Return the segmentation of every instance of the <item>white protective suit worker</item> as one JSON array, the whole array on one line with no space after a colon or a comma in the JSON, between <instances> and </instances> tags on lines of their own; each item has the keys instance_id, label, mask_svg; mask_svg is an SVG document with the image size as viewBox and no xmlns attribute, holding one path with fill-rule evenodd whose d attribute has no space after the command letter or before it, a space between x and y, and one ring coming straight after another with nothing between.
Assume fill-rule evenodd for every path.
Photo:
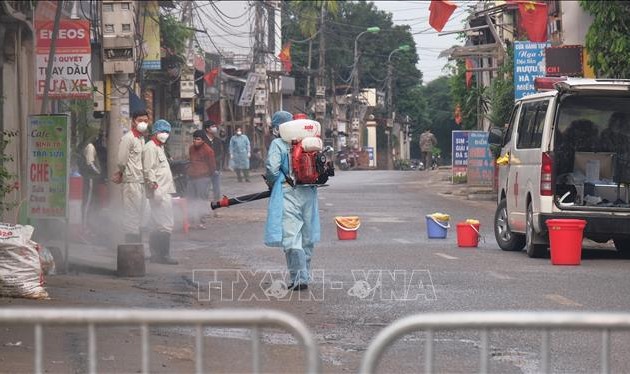
<instances>
[{"instance_id":1,"label":"white protective suit worker","mask_svg":"<svg viewBox=\"0 0 630 374\"><path fill-rule=\"evenodd\" d=\"M171 234L174 224L171 194L176 192L170 167L164 148L171 131L171 124L165 120L161 119L153 123L151 139L143 146L142 159L145 183L151 211L151 221L150 225L152 229L149 239L149 243L151 254L151 262L174 265L179 263L170 256Z\"/></svg>"},{"instance_id":2,"label":"white protective suit worker","mask_svg":"<svg viewBox=\"0 0 630 374\"><path fill-rule=\"evenodd\" d=\"M117 164L118 170L113 179L116 183L122 183L122 224L126 243L142 243L140 229L145 201L144 178L142 164L142 152L144 144L144 135L148 129L149 116L146 111L142 110L132 113L132 119L131 130L122 137L119 146L117 160Z\"/></svg>"},{"instance_id":3,"label":"white protective suit worker","mask_svg":"<svg viewBox=\"0 0 630 374\"><path fill-rule=\"evenodd\" d=\"M287 177L294 178L291 170L290 145L279 137L271 141L265 166L267 182L272 187L272 191L268 206L268 213L265 232L265 242L266 246L282 247L284 251L290 278L288 289L293 290L300 290L307 289L310 278L310 267L314 246L320 240L320 226L318 208L317 189L313 186L300 186L292 187L285 181ZM272 131L277 137L279 124L292 120L291 112L279 111L272 116Z\"/></svg>"},{"instance_id":4,"label":"white protective suit worker","mask_svg":"<svg viewBox=\"0 0 630 374\"><path fill-rule=\"evenodd\" d=\"M230 166L236 171L238 182L242 182L241 172L243 173L245 181L249 183L249 174L251 151L250 142L247 136L243 134L241 129L237 127L236 133L230 140L229 146L230 158Z\"/></svg>"}]
</instances>

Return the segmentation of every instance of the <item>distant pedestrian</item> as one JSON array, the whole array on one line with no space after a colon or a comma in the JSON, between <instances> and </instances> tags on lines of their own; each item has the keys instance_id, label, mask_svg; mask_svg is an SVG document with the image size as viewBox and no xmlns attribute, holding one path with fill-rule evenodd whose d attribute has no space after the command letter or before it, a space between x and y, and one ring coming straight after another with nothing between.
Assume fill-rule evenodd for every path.
<instances>
[{"instance_id":1,"label":"distant pedestrian","mask_svg":"<svg viewBox=\"0 0 630 374\"><path fill-rule=\"evenodd\" d=\"M210 121L204 123L203 141L212 148L216 162L215 172L210 176L213 193L213 199L216 201L221 198L221 173L220 171L222 167L224 155L224 142L218 136L219 132L217 126Z\"/></svg>"},{"instance_id":2,"label":"distant pedestrian","mask_svg":"<svg viewBox=\"0 0 630 374\"><path fill-rule=\"evenodd\" d=\"M425 170L430 170L432 166L432 161L433 149L438 143L436 138L434 134L432 133L430 128L428 128L421 134L419 143L423 162L424 162Z\"/></svg>"},{"instance_id":3,"label":"distant pedestrian","mask_svg":"<svg viewBox=\"0 0 630 374\"><path fill-rule=\"evenodd\" d=\"M121 221L126 243L142 243L140 230L146 198L144 187L144 180L142 160L142 153L145 142L144 137L148 129L149 116L145 109L132 113L131 130L124 135L120 140L117 158L117 170L112 179L113 183L122 183L122 217Z\"/></svg>"},{"instance_id":4,"label":"distant pedestrian","mask_svg":"<svg viewBox=\"0 0 630 374\"><path fill-rule=\"evenodd\" d=\"M85 229L89 228L90 217L92 212L96 209L96 200L97 184L102 180L100 163L95 146L95 139L91 139L86 145L83 150L81 166L81 172L83 179L82 221Z\"/></svg>"},{"instance_id":5,"label":"distant pedestrian","mask_svg":"<svg viewBox=\"0 0 630 374\"><path fill-rule=\"evenodd\" d=\"M150 140L144 145L142 153L142 162L146 188L151 210L151 224L152 230L149 240L151 255L150 261L162 264L175 265L179 262L170 256L171 238L174 222L171 194L176 192L170 167L164 148L165 144L169 137L171 130L171 124L165 120L161 119L156 121L152 127L152 135Z\"/></svg>"},{"instance_id":6,"label":"distant pedestrian","mask_svg":"<svg viewBox=\"0 0 630 374\"><path fill-rule=\"evenodd\" d=\"M204 142L204 130L198 130L193 133L193 143L189 148L189 156L190 164L187 170L188 177L187 190L186 196L188 201L189 222L193 228L205 229L202 217L207 213L208 195L211 176L215 174L216 170L216 164L215 155L211 147Z\"/></svg>"},{"instance_id":7,"label":"distant pedestrian","mask_svg":"<svg viewBox=\"0 0 630 374\"><path fill-rule=\"evenodd\" d=\"M99 161L99 165L101 170L101 182L106 182L109 174L107 167L107 152L106 139L103 130L100 130L96 139L94 143L95 148L97 157Z\"/></svg>"},{"instance_id":8,"label":"distant pedestrian","mask_svg":"<svg viewBox=\"0 0 630 374\"><path fill-rule=\"evenodd\" d=\"M249 174L251 151L250 142L247 136L243 134L241 128L237 128L236 133L230 140L229 150L230 152L230 166L236 171L238 182L244 181L240 174L242 173L245 181L250 183Z\"/></svg>"}]
</instances>

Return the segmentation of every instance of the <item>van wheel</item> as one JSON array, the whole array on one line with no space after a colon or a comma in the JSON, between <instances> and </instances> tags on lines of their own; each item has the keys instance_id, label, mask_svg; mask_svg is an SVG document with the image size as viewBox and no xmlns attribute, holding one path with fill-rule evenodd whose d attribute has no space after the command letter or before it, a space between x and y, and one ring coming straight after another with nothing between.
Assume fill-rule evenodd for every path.
<instances>
[{"instance_id":1,"label":"van wheel","mask_svg":"<svg viewBox=\"0 0 630 374\"><path fill-rule=\"evenodd\" d=\"M527 208L526 222L526 226L525 245L527 255L531 258L542 258L547 256L547 244L538 244L534 243L534 238L536 234L534 230L533 219L533 209L530 203Z\"/></svg>"},{"instance_id":2,"label":"van wheel","mask_svg":"<svg viewBox=\"0 0 630 374\"><path fill-rule=\"evenodd\" d=\"M518 251L522 250L525 243L525 239L524 235L514 233L510 230L508 221L507 206L506 200L504 198L497 207L494 219L494 228L495 238L500 248L505 251Z\"/></svg>"},{"instance_id":3,"label":"van wheel","mask_svg":"<svg viewBox=\"0 0 630 374\"><path fill-rule=\"evenodd\" d=\"M630 256L630 238L614 238L613 240L616 250L625 257L626 257Z\"/></svg>"}]
</instances>

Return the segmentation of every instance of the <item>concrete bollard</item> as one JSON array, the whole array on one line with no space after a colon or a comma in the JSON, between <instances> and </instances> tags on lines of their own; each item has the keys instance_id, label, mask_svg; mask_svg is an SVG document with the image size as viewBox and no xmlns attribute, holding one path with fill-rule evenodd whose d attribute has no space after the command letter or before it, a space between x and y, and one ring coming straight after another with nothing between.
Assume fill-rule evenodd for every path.
<instances>
[{"instance_id":1,"label":"concrete bollard","mask_svg":"<svg viewBox=\"0 0 630 374\"><path fill-rule=\"evenodd\" d=\"M120 277L142 277L146 275L145 265L144 244L140 243L134 243L130 244L119 244L117 250L117 275Z\"/></svg>"}]
</instances>

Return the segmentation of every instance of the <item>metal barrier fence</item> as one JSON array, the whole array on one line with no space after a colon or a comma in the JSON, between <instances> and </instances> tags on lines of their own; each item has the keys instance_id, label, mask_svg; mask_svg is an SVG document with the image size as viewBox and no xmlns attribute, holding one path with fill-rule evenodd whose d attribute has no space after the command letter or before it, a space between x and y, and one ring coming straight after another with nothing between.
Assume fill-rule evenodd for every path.
<instances>
[{"instance_id":1,"label":"metal barrier fence","mask_svg":"<svg viewBox=\"0 0 630 374\"><path fill-rule=\"evenodd\" d=\"M105 309L17 308L15 309L0 309L0 324L25 324L34 325L34 373L42 373L43 329L43 325L87 325L88 339L88 369L90 373L96 373L97 369L96 327L106 325L110 326L139 325L141 334L142 372L149 373L149 326L162 325L189 325L196 326L195 353L195 367L197 373L203 373L203 347L204 343L203 328L209 326L236 327L251 326L252 339L253 372L260 372L260 327L280 327L294 334L305 349L305 373L320 373L320 364L318 347L310 331L300 320L285 312L270 310L229 310L225 309L205 311L201 310L179 310Z\"/></svg>"},{"instance_id":2,"label":"metal barrier fence","mask_svg":"<svg viewBox=\"0 0 630 374\"><path fill-rule=\"evenodd\" d=\"M601 373L610 373L610 330L630 329L630 314L614 313L535 312L470 312L461 313L419 314L400 319L389 325L376 336L366 351L361 364L360 373L367 374L374 373L385 349L403 335L421 330L425 331L426 340L425 351L425 373L433 373L433 334L435 330L476 329L481 331L480 358L480 373L487 373L489 361L489 329L541 329L541 365L539 372L545 373L549 372L550 342L550 330L601 330L602 334L601 361Z\"/></svg>"}]
</instances>

